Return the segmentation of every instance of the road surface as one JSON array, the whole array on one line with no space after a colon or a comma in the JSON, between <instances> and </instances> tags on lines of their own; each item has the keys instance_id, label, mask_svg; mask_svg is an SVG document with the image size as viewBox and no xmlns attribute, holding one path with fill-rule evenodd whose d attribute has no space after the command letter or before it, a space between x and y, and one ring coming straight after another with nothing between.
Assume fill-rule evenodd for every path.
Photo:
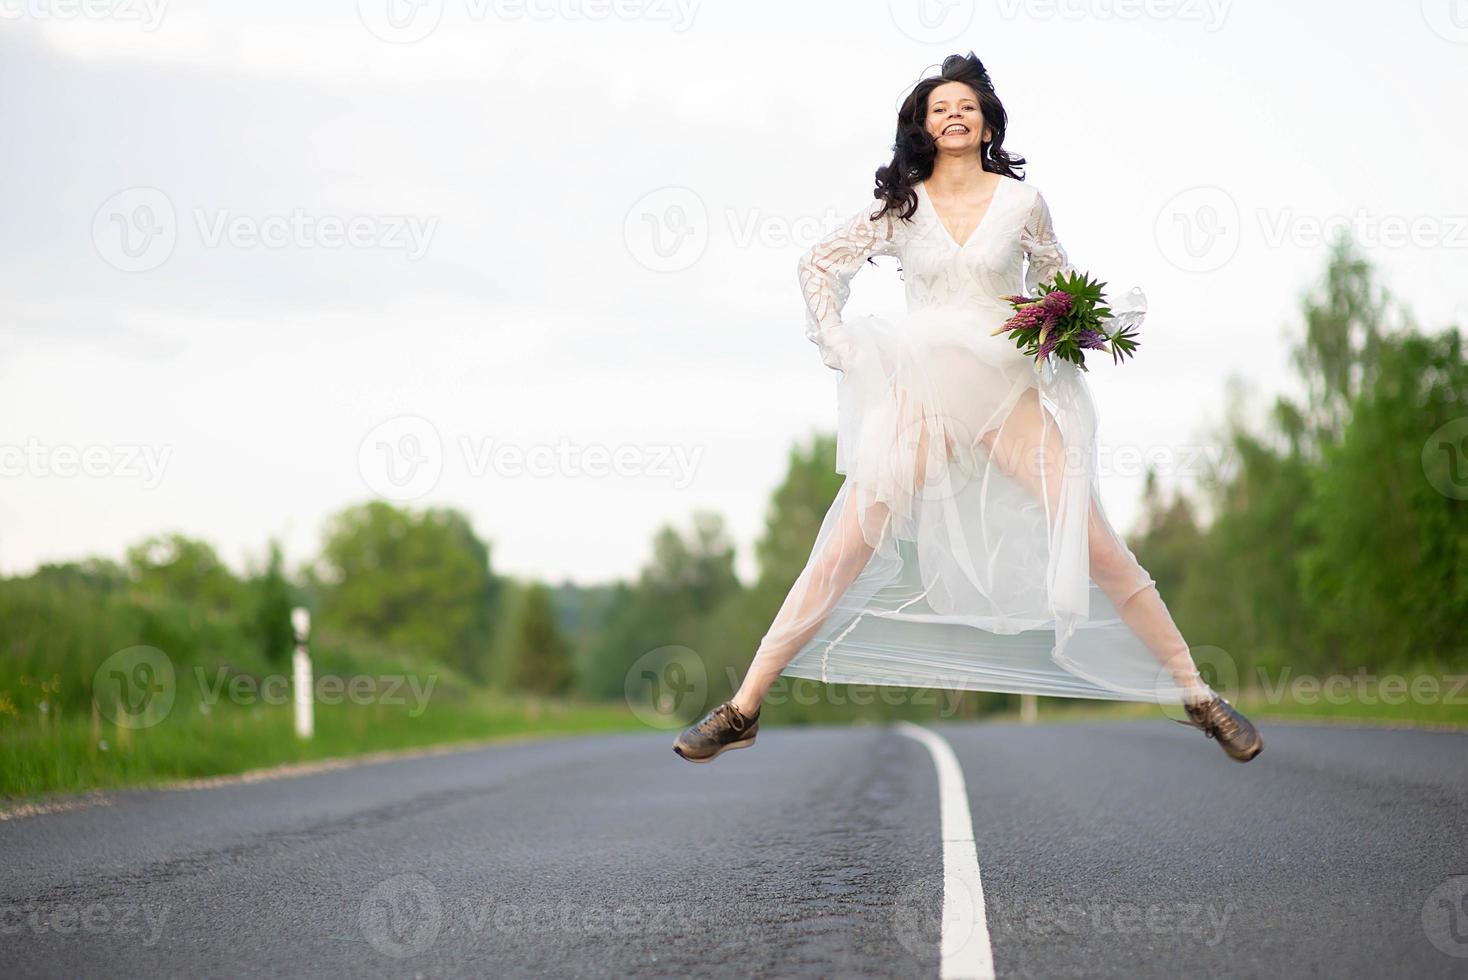
<instances>
[{"instance_id":1,"label":"road surface","mask_svg":"<svg viewBox=\"0 0 1468 980\"><path fill-rule=\"evenodd\" d=\"M1239 766L1194 730L1158 721L1034 726L937 722L922 726L952 750L962 785L945 804L934 748L900 726L763 730L756 745L695 767L671 753L672 732L592 736L513 744L214 788L116 793L87 808L0 821L0 976L587 977L936 977L989 957L997 977L1468 977L1468 734L1268 725L1263 755ZM973 833L940 840L940 806L960 815L965 802ZM961 873L963 856L977 857L978 895Z\"/></svg>"}]
</instances>

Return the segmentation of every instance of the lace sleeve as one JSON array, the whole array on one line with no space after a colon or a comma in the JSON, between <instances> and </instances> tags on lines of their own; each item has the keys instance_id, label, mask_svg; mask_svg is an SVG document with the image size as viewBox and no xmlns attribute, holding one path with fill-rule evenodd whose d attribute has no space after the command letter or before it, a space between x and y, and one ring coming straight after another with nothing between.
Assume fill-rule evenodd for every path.
<instances>
[{"instance_id":1,"label":"lace sleeve","mask_svg":"<svg viewBox=\"0 0 1468 980\"><path fill-rule=\"evenodd\" d=\"M824 364L840 371L846 362L849 349L844 332L841 314L849 294L850 282L865 261L874 255L899 255L895 220L891 212L876 221L870 216L882 205L874 201L857 213L842 226L822 239L802 255L798 263L798 277L806 308L806 337L819 347Z\"/></svg>"},{"instance_id":2,"label":"lace sleeve","mask_svg":"<svg viewBox=\"0 0 1468 980\"><path fill-rule=\"evenodd\" d=\"M1051 281L1057 272L1063 271L1068 273L1078 271L1070 262L1066 253L1055 235L1049 208L1042 194L1036 189L1034 200L1021 233L1021 243L1028 260L1025 281L1026 295L1035 295L1040 284Z\"/></svg>"}]
</instances>

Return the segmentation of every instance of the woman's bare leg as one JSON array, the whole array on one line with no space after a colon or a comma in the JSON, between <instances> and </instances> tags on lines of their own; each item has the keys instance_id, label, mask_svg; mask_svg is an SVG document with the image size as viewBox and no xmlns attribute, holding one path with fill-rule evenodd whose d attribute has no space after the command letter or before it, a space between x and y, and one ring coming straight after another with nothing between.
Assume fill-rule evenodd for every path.
<instances>
[{"instance_id":1,"label":"woman's bare leg","mask_svg":"<svg viewBox=\"0 0 1468 980\"><path fill-rule=\"evenodd\" d=\"M1124 622L1168 670L1189 701L1204 701L1213 694L1200 676L1188 646L1161 597L1155 583L1101 513L1092 494L1088 517L1088 548L1091 577L1112 602ZM988 431L979 440L999 467L1039 499L1047 499L1052 523L1060 495L1065 453L1060 430L1052 415L1040 404L1036 389L1024 391L1002 426Z\"/></svg>"},{"instance_id":2,"label":"woman's bare leg","mask_svg":"<svg viewBox=\"0 0 1468 980\"><path fill-rule=\"evenodd\" d=\"M857 514L857 497L848 495L825 548L817 560L808 564L790 590L770 627L762 639L738 691L731 700L746 716L759 707L771 686L784 668L817 631L842 595L866 565L874 549L865 539Z\"/></svg>"},{"instance_id":3,"label":"woman's bare leg","mask_svg":"<svg viewBox=\"0 0 1468 980\"><path fill-rule=\"evenodd\" d=\"M862 572L876 548L870 541L879 541L890 528L890 508L877 502L867 508L865 515L859 515L857 494L849 493L821 555L804 570L791 589L756 652L738 691L732 699L738 709L747 714L757 708L783 669L820 628L849 586ZM913 472L915 491L926 483L929 428L924 420L918 423ZM905 448L899 444L894 451L905 452ZM951 453L952 446L945 441L945 449Z\"/></svg>"}]
</instances>

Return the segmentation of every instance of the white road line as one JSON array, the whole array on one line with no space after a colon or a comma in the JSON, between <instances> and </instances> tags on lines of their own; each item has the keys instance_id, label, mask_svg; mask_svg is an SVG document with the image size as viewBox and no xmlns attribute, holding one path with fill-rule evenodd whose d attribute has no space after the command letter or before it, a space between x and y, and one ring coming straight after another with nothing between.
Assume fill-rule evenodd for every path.
<instances>
[{"instance_id":1,"label":"white road line","mask_svg":"<svg viewBox=\"0 0 1468 980\"><path fill-rule=\"evenodd\" d=\"M940 812L940 832L943 850L944 890L940 938L940 978L946 980L993 980L995 973L975 840L963 773L950 744L940 735L924 727L904 721L893 723L898 732L922 743L932 756L938 776Z\"/></svg>"}]
</instances>

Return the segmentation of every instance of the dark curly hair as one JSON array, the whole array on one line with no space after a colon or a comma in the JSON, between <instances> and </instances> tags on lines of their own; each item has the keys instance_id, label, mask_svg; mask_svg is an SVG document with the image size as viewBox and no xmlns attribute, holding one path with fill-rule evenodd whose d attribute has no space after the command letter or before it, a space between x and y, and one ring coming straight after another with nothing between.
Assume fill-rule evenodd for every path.
<instances>
[{"instance_id":1,"label":"dark curly hair","mask_svg":"<svg viewBox=\"0 0 1468 980\"><path fill-rule=\"evenodd\" d=\"M884 204L872 217L878 218L893 210L903 219L911 219L919 202L913 185L931 175L936 156L935 141L925 128L929 96L934 89L948 82L963 82L976 93L984 122L991 131L991 139L982 144L981 163L984 170L1023 180L1024 158L1002 149L1008 120L1006 112L981 61L971 51L966 55L953 54L944 58L938 75L921 79L899 108L891 163L876 169L874 196Z\"/></svg>"}]
</instances>

